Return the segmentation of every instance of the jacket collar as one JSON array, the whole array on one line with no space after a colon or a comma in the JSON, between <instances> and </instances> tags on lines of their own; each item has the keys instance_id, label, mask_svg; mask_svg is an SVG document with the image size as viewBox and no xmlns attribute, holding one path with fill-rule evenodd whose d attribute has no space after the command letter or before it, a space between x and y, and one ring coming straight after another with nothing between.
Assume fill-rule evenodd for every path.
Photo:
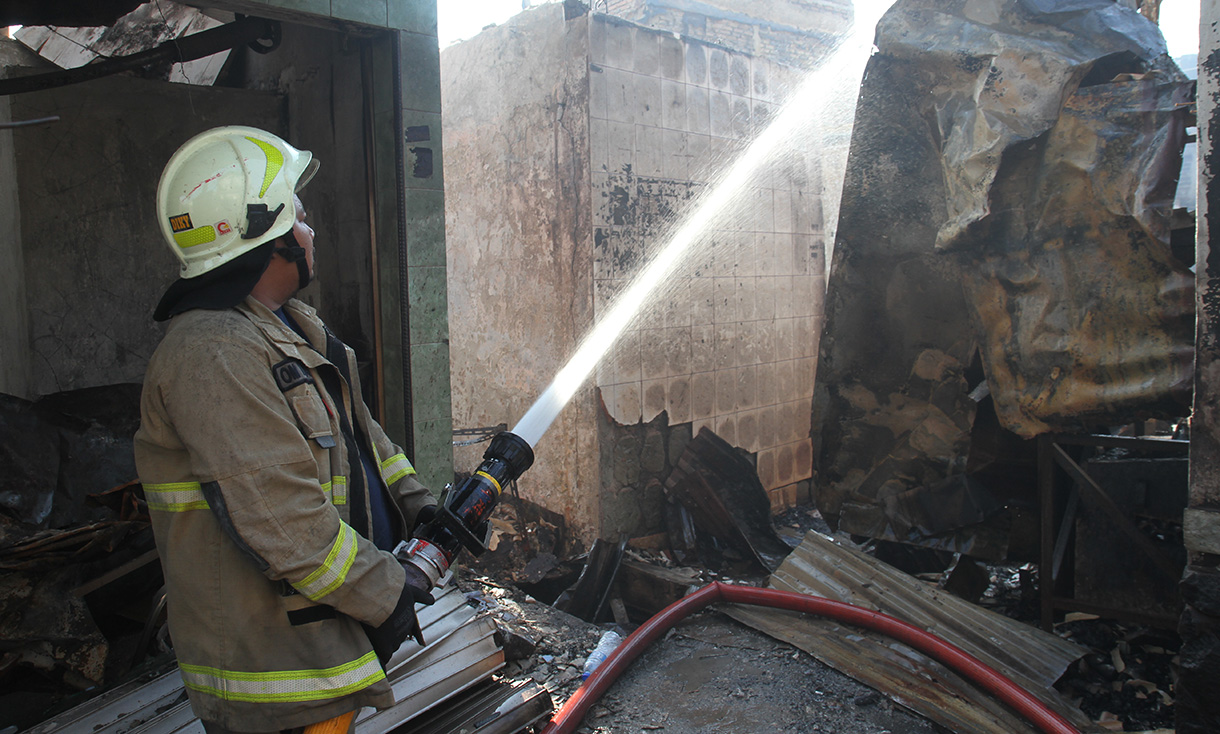
<instances>
[{"instance_id":1,"label":"jacket collar","mask_svg":"<svg viewBox=\"0 0 1220 734\"><path fill-rule=\"evenodd\" d=\"M307 366L311 368L330 363L322 354L325 344L324 327L316 315L315 309L296 299L292 299L283 307L310 338L308 342L286 325L280 319L273 311L252 296L247 296L244 302L237 305L236 309L250 320L286 357L298 359ZM309 342L314 340L321 345L321 349L316 348Z\"/></svg>"}]
</instances>

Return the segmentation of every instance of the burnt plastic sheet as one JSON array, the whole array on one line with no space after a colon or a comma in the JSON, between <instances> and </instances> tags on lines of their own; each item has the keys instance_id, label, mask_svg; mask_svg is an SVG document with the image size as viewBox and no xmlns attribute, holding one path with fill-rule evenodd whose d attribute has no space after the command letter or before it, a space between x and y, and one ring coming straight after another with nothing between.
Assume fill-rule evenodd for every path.
<instances>
[{"instance_id":1,"label":"burnt plastic sheet","mask_svg":"<svg viewBox=\"0 0 1220 734\"><path fill-rule=\"evenodd\" d=\"M1168 220L1182 148L1191 87L1167 55L1157 27L1137 13L1107 0L899 0L881 20L858 102L829 280L814 409L817 505L825 517L843 530L962 551L1005 548L1004 525L998 514L978 520L979 494L971 484L950 481L968 470L973 424L980 409L994 410L1003 429L1025 439L1048 430L1074 432L1185 413L1191 361L1192 275L1169 251ZM921 514L920 492L944 500L947 488L956 494L933 523Z\"/></svg>"},{"instance_id":2,"label":"burnt plastic sheet","mask_svg":"<svg viewBox=\"0 0 1220 734\"><path fill-rule=\"evenodd\" d=\"M766 572L776 568L790 550L776 534L771 522L770 504L755 469L742 453L705 427L690 442L666 481L666 492L688 512L696 529L737 550L742 556L755 562Z\"/></svg>"}]
</instances>

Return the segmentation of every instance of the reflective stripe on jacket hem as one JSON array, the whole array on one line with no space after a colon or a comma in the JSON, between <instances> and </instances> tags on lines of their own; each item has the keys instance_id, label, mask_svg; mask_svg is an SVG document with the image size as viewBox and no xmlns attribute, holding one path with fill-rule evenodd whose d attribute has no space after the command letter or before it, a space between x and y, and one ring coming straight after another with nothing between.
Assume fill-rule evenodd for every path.
<instances>
[{"instance_id":1,"label":"reflective stripe on jacket hem","mask_svg":"<svg viewBox=\"0 0 1220 734\"><path fill-rule=\"evenodd\" d=\"M193 690L225 700L258 703L274 703L315 700L340 697L363 689L386 676L373 651L354 661L325 669L264 672L230 671L209 667L179 663L180 670L185 686Z\"/></svg>"},{"instance_id":2,"label":"reflective stripe on jacket hem","mask_svg":"<svg viewBox=\"0 0 1220 734\"><path fill-rule=\"evenodd\" d=\"M143 484L146 499L149 509L153 511L172 512L182 512L209 508L201 488L201 484L197 482L175 482L177 483Z\"/></svg>"},{"instance_id":3,"label":"reflective stripe on jacket hem","mask_svg":"<svg viewBox=\"0 0 1220 734\"><path fill-rule=\"evenodd\" d=\"M311 600L316 602L343 584L347 574L357 556L357 540L355 531L346 523L340 521L340 529L330 551L322 564L300 582L292 584L298 591Z\"/></svg>"},{"instance_id":4,"label":"reflective stripe on jacket hem","mask_svg":"<svg viewBox=\"0 0 1220 734\"><path fill-rule=\"evenodd\" d=\"M416 474L415 470L404 454L399 453L381 462L380 467L383 479L387 486L391 486L396 482L406 476Z\"/></svg>"}]
</instances>

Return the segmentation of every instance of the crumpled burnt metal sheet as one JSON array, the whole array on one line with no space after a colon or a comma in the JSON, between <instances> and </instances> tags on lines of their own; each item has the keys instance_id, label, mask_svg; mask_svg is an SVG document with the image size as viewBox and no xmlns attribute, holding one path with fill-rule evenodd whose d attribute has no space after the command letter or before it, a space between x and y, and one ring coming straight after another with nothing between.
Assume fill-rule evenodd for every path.
<instances>
[{"instance_id":1,"label":"crumpled burnt metal sheet","mask_svg":"<svg viewBox=\"0 0 1220 734\"><path fill-rule=\"evenodd\" d=\"M939 488L966 471L977 409L990 399L1004 428L1026 438L1050 429L1069 431L1185 412L1191 362L1192 276L1168 248L1168 217L1184 136L1188 83L1168 58L1158 29L1139 14L1107 0L899 0L880 22L858 103L828 288L814 414L819 510L847 531L971 553L981 510L1004 501L1003 497L947 503L935 527L903 513L901 495L916 489ZM1004 555L1003 527L980 556Z\"/></svg>"}]
</instances>

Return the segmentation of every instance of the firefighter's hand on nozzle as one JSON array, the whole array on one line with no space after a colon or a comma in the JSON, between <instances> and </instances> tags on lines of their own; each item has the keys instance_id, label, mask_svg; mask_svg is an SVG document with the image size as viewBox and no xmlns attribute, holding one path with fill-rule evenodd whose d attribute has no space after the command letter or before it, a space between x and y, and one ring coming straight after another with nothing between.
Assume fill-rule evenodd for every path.
<instances>
[{"instance_id":1,"label":"firefighter's hand on nozzle","mask_svg":"<svg viewBox=\"0 0 1220 734\"><path fill-rule=\"evenodd\" d=\"M409 563L402 563L406 576L406 587L416 603L427 605L432 605L436 601L430 592L431 585L428 578L420 569Z\"/></svg>"},{"instance_id":2,"label":"firefighter's hand on nozzle","mask_svg":"<svg viewBox=\"0 0 1220 734\"><path fill-rule=\"evenodd\" d=\"M419 573L410 568L406 568L407 576L397 604L390 616L381 625L374 627L363 625L367 636L381 664L385 666L393 655L408 637L414 638L422 647L426 644L415 611L415 604L420 603L427 605L434 603L434 599L427 589L427 578L423 579L424 586L418 586L418 579L412 579L412 572Z\"/></svg>"}]
</instances>

